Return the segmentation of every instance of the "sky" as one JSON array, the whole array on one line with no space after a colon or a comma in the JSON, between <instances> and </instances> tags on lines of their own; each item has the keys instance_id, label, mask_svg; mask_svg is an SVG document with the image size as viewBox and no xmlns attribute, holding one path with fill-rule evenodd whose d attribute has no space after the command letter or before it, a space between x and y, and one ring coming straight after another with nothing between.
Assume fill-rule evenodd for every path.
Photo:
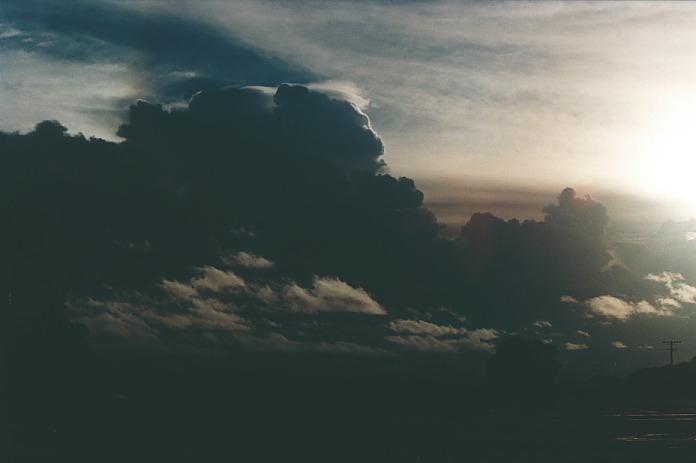
<instances>
[{"instance_id":1,"label":"sky","mask_svg":"<svg viewBox=\"0 0 696 463\"><path fill-rule=\"evenodd\" d=\"M696 297L696 187L691 178L696 140L692 126L696 114L695 5L669 2L521 2L99 1L9 0L0 5L0 115L3 209L35 213L69 258L64 274L72 318L88 326L93 344L112 348L309 353L394 357L424 353L439 358L485 358L506 335L517 334L556 343L567 372L621 372L666 361L662 340L680 338L680 360L696 355L692 326Z\"/></svg>"}]
</instances>

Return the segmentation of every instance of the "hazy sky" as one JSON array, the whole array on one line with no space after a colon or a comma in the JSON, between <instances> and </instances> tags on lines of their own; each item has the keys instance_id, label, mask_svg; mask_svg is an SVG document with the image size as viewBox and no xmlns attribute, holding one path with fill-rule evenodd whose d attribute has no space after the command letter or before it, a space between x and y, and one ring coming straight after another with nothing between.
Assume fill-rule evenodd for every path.
<instances>
[{"instance_id":1,"label":"hazy sky","mask_svg":"<svg viewBox=\"0 0 696 463\"><path fill-rule=\"evenodd\" d=\"M120 329L143 338L167 338L155 326L162 329L224 327L235 333L239 345L302 350L301 331L312 338L312 349L391 352L389 345L441 352L470 348L491 350L494 340L513 332L534 332L558 343L569 355L595 349L637 352L673 335L685 336L696 296L694 223L682 222L696 214L696 183L692 181L696 133L696 6L684 2L5 1L0 5L0 131L27 133L41 120L58 120L71 133L118 142L128 138L126 167L135 159L130 151L153 127L181 124L182 133L203 134L220 146L219 134L186 125L220 112L207 98L233 102L251 119L249 133L261 132L258 120L278 129L267 136L295 146L328 151L341 172L369 171L375 178L395 181L347 186L327 197L350 197L351 211L413 209L412 221L427 229L430 214L446 227L439 236L458 239L457 264L440 255L442 249L429 241L405 235L395 241L404 247L416 247L408 257L437 267L443 278L423 291L436 291L432 304L408 303L393 295L394 288L424 276L406 272L388 283L360 274L356 263L330 265L318 257L301 269L282 267L291 254L282 246L237 243L218 254L224 267L201 255L185 260L189 274L155 273L131 288L123 281L120 297L85 289L76 293L78 311L94 333L116 338ZM495 292L496 283L524 288L513 281L527 264L545 276L552 259L558 266L592 266L592 282L542 291L521 304L526 314L473 317L470 312L510 301L488 301L481 290L465 302L444 279L463 272ZM474 212L490 212L503 219L533 219L543 226L597 220L606 213L600 234L589 233L572 252L597 252L597 258L559 255L560 251L534 249L532 237L549 236L534 227L521 230L510 222L471 222L468 232L459 233ZM292 313L315 314L318 319L292 322L230 310L222 322L214 294L225 292L284 306ZM386 318L379 322L381 343L369 342L347 328L339 334L308 335L304 323L332 324L324 319L329 311ZM191 306L192 319L166 317L153 308L142 308L145 285ZM491 258L499 268L485 276L466 273L482 257L467 248L489 228L508 231L477 244L498 249ZM156 249L156 229L111 236L111 243L145 255ZM141 166L167 193L152 199L153 204L193 192L169 183L180 174L163 160L171 176ZM242 208L240 214L249 220L233 224L238 233L255 235L250 225L278 225ZM380 234L406 230L405 219L383 224L385 230L352 245L366 250ZM192 219L189 208L205 203L215 211L212 199L176 207L175 217ZM268 153L278 150L246 139L228 142ZM310 90L275 94L281 83L300 84ZM149 106L128 107L138 99L164 104L163 116ZM335 231L329 225L311 228L311 240ZM307 130L307 139L284 139L279 133ZM556 196L572 186L578 194L565 203ZM557 306L551 314L533 308L552 299ZM287 111L301 119L302 130L281 117ZM236 273L274 271L273 275L254 274L252 283ZM215 93L226 87L246 87L241 93ZM590 273L564 275L568 281L586 278ZM696 354L696 345L686 340L682 349ZM309 242L310 228L294 230ZM311 197L323 195L321 188L301 193ZM295 211L310 223L305 205ZM194 137L171 149L194 146ZM200 90L198 107L188 102ZM658 229L667 218L678 223Z\"/></svg>"}]
</instances>

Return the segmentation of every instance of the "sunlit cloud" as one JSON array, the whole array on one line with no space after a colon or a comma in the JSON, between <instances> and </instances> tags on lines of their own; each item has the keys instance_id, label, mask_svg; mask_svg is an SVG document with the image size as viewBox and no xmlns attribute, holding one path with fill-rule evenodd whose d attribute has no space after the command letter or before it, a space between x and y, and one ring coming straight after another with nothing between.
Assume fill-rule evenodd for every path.
<instances>
[{"instance_id":1,"label":"sunlit cloud","mask_svg":"<svg viewBox=\"0 0 696 463\"><path fill-rule=\"evenodd\" d=\"M560 299L561 302L573 304L579 304L579 301L574 298L571 296L567 295L563 295Z\"/></svg>"},{"instance_id":2,"label":"sunlit cloud","mask_svg":"<svg viewBox=\"0 0 696 463\"><path fill-rule=\"evenodd\" d=\"M385 340L412 349L431 352L456 352L464 348L491 352L495 349L491 342L499 337L497 330L487 328L470 330L463 327L457 328L449 326L443 326L421 320L413 320L400 319L389 322L388 328L399 334L387 336Z\"/></svg>"},{"instance_id":3,"label":"sunlit cloud","mask_svg":"<svg viewBox=\"0 0 696 463\"><path fill-rule=\"evenodd\" d=\"M301 312L347 312L362 313L374 315L386 315L386 310L378 303L362 288L355 288L336 278L327 278L315 277L312 289L303 288L296 284L290 284L283 289L283 297L293 310Z\"/></svg>"},{"instance_id":4,"label":"sunlit cloud","mask_svg":"<svg viewBox=\"0 0 696 463\"><path fill-rule=\"evenodd\" d=\"M589 310L589 314L599 316L610 319L614 319L624 321L637 314L652 315L670 315L673 313L665 308L657 308L645 300L637 302L631 302L609 295L605 295L589 299L585 304Z\"/></svg>"},{"instance_id":5,"label":"sunlit cloud","mask_svg":"<svg viewBox=\"0 0 696 463\"><path fill-rule=\"evenodd\" d=\"M273 262L267 259L248 252L239 252L224 259L223 259L226 264L255 269L264 269L271 268L275 265Z\"/></svg>"},{"instance_id":6,"label":"sunlit cloud","mask_svg":"<svg viewBox=\"0 0 696 463\"><path fill-rule=\"evenodd\" d=\"M566 342L564 345L564 349L567 350L572 351L588 349L588 345L584 343L580 343Z\"/></svg>"},{"instance_id":7,"label":"sunlit cloud","mask_svg":"<svg viewBox=\"0 0 696 463\"><path fill-rule=\"evenodd\" d=\"M540 319L536 321L531 324L533 325L540 328L549 328L553 326L549 321L541 319Z\"/></svg>"},{"instance_id":8,"label":"sunlit cloud","mask_svg":"<svg viewBox=\"0 0 696 463\"><path fill-rule=\"evenodd\" d=\"M646 280L664 283L670 292L671 298L662 299L665 303L667 305L675 306L675 304L684 303L696 303L696 287L690 285L685 282L684 276L679 273L671 272L664 272L660 274L650 274L645 277Z\"/></svg>"}]
</instances>

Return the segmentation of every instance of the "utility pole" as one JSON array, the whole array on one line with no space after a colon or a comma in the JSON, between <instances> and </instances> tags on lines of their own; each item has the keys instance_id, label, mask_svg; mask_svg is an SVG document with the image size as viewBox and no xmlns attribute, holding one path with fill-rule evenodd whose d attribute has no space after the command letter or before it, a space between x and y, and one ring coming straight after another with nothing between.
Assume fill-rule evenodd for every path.
<instances>
[{"instance_id":1,"label":"utility pole","mask_svg":"<svg viewBox=\"0 0 696 463\"><path fill-rule=\"evenodd\" d=\"M676 344L680 344L682 342L678 340L670 340L668 341L662 341L662 343L670 345L664 350L668 350L670 353L670 366L673 366L673 353L678 350L674 345Z\"/></svg>"}]
</instances>

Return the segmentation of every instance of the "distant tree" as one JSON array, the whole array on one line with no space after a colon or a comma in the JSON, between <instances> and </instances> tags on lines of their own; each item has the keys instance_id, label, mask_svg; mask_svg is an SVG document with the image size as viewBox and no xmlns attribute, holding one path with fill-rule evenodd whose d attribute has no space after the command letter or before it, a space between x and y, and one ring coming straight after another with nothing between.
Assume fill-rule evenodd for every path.
<instances>
[{"instance_id":1,"label":"distant tree","mask_svg":"<svg viewBox=\"0 0 696 463\"><path fill-rule=\"evenodd\" d=\"M537 340L530 340L515 336L504 339L495 352L487 361L487 387L497 400L508 401L536 401L548 399L555 390L556 380L560 371L560 365L555 358L558 351L556 347L552 344Z\"/></svg>"}]
</instances>

